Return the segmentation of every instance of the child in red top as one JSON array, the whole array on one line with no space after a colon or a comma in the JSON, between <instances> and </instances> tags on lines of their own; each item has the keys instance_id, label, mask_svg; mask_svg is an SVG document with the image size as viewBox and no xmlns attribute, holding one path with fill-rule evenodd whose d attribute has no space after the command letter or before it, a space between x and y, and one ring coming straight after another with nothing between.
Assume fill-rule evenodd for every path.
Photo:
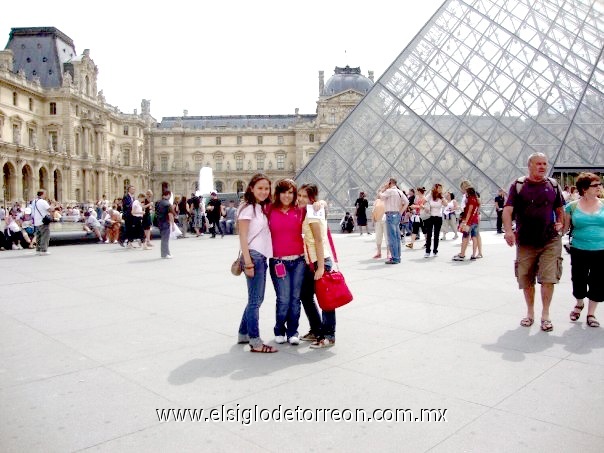
<instances>
[{"instance_id":1,"label":"child in red top","mask_svg":"<svg viewBox=\"0 0 604 453\"><path fill-rule=\"evenodd\" d=\"M480 203L475 190L473 187L467 187L466 192L467 200L465 210L461 218L459 229L462 233L461 252L453 257L453 261L461 261L465 260L465 254L470 237L474 238L478 235L479 213ZM476 258L478 247L477 241L473 240L472 245L473 250L472 259Z\"/></svg>"}]
</instances>

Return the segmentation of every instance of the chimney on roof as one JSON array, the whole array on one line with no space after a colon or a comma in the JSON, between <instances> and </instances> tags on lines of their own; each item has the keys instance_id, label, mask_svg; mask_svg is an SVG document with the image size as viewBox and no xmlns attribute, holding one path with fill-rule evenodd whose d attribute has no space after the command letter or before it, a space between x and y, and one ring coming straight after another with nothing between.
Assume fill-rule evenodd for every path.
<instances>
[{"instance_id":1,"label":"chimney on roof","mask_svg":"<svg viewBox=\"0 0 604 453\"><path fill-rule=\"evenodd\" d=\"M374 71L368 71L368 77L373 83L374 81Z\"/></svg>"},{"instance_id":2,"label":"chimney on roof","mask_svg":"<svg viewBox=\"0 0 604 453\"><path fill-rule=\"evenodd\" d=\"M319 96L321 96L323 92L324 86L324 71L319 71Z\"/></svg>"}]
</instances>

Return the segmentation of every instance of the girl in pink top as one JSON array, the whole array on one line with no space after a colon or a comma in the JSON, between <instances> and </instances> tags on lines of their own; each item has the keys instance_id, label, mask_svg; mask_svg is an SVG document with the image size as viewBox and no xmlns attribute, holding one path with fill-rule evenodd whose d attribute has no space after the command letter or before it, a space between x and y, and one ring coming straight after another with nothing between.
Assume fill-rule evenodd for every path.
<instances>
[{"instance_id":1,"label":"girl in pink top","mask_svg":"<svg viewBox=\"0 0 604 453\"><path fill-rule=\"evenodd\" d=\"M275 190L273 202L269 209L269 226L272 238L273 256L269 261L270 274L274 285L276 296L276 322L274 328L275 341L279 344L287 342L293 345L298 345L300 341L298 330L301 308L300 293L305 270L304 247L302 236L302 225L305 211L296 206L297 194L297 187L292 179L281 179L275 185Z\"/></svg>"}]
</instances>

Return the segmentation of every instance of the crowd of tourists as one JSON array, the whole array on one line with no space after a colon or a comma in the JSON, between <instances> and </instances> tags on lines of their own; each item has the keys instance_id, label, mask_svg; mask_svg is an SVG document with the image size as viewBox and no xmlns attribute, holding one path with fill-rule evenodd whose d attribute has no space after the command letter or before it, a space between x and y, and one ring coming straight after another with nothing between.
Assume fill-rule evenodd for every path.
<instances>
[{"instance_id":1,"label":"crowd of tourists","mask_svg":"<svg viewBox=\"0 0 604 453\"><path fill-rule=\"evenodd\" d=\"M215 237L238 232L240 248L239 266L247 281L248 299L239 328L238 342L250 345L251 352L274 353L278 349L262 341L259 331L259 310L264 298L267 273L271 276L276 295L275 343L296 345L308 340L312 349L335 346L336 310L320 310L315 300L315 282L332 269L335 254L327 226L326 203L320 199L317 186L312 184L297 185L292 179L277 180L272 191L272 183L264 174L257 174L250 181L238 207L231 200L226 207L213 191L207 204L197 195L173 197L172 192L164 191L159 201L154 201L151 191L137 194L131 185L124 197L110 204L103 198L95 206L63 208L47 199L46 190L39 190L36 199L24 207L16 204L9 209L0 208L0 244L3 249L35 248L39 255L48 254L49 224L53 221L82 221L84 229L95 234L100 242L117 243L126 248L151 248L150 231L154 223L160 229L162 258L171 258L168 239L190 235ZM514 272L526 304L526 314L520 321L521 326L531 327L535 320L536 283L540 284L541 310L539 326L543 332L551 332L554 328L549 311L554 290L562 275L562 237L568 233L574 306L568 317L576 322L587 304L586 324L591 327L600 327L595 314L598 304L604 300L604 211L602 184L599 176L589 172L580 173L574 186L561 188L556 180L548 177L548 159L543 153L533 153L528 160L528 174L513 181L507 191L500 189L494 199L497 234L503 234L506 244L517 247ZM481 198L469 180L461 181L460 200L438 182L428 190L420 186L403 192L394 178L390 178L376 193L371 216L375 229L376 259L382 258L382 243L386 243L386 264L401 264L401 250L413 249L423 233L424 258L438 257L439 241L461 237L460 251L451 258L456 262L465 261L471 240L472 250L469 260L474 261L483 257L479 226ZM355 204L355 214L347 212L340 224L343 232L351 233L358 226L360 235L369 234L366 193L361 192ZM302 336L298 331L302 307L308 319L310 331Z\"/></svg>"}]
</instances>

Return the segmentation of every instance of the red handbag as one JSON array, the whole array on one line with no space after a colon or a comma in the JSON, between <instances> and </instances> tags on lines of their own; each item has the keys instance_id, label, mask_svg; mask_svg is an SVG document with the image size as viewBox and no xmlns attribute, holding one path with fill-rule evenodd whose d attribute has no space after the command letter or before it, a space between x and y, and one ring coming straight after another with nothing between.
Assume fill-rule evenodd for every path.
<instances>
[{"instance_id":1,"label":"red handbag","mask_svg":"<svg viewBox=\"0 0 604 453\"><path fill-rule=\"evenodd\" d=\"M320 279L315 281L315 292L320 308L325 311L332 311L352 301L353 296L349 289L341 272L337 270L326 271ZM329 229L328 228L327 233L333 256L334 264L338 263L337 257Z\"/></svg>"}]
</instances>

